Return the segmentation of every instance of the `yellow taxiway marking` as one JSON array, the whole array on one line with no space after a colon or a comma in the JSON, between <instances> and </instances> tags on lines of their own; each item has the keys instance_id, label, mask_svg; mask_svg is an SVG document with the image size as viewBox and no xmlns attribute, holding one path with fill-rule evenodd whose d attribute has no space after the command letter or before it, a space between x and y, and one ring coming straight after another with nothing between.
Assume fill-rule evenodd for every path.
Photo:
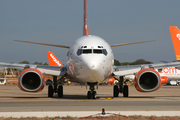
<instances>
[{"instance_id":1,"label":"yellow taxiway marking","mask_svg":"<svg viewBox=\"0 0 180 120\"><path fill-rule=\"evenodd\" d=\"M105 98L109 100L114 98L110 97L107 97L108 98Z\"/></svg>"}]
</instances>

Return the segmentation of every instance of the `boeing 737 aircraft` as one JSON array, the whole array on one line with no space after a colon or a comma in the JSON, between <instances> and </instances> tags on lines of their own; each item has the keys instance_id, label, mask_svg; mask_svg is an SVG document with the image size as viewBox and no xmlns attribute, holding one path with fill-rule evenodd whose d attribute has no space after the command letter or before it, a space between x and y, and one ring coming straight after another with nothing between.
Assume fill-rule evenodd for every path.
<instances>
[{"instance_id":1,"label":"boeing 737 aircraft","mask_svg":"<svg viewBox=\"0 0 180 120\"><path fill-rule=\"evenodd\" d=\"M58 94L58 97L63 97L63 87L61 83L67 78L72 81L88 85L90 90L88 91L87 96L88 99L96 99L96 95L95 86L102 82L108 81L110 77L118 80L119 84L114 86L113 96L118 98L119 93L123 93L123 97L128 97L128 87L124 81L124 76L129 75L135 74L134 84L136 89L141 92L149 92L157 90L161 85L161 79L159 73L154 69L161 69L167 67L180 67L180 62L172 63L167 63L147 65L134 66L122 67L114 66L114 57L112 47L116 47L121 46L136 44L148 42L153 42L149 41L130 43L114 45L110 45L103 39L97 36L89 35L88 24L88 13L87 0L84 0L84 30L83 36L77 39L72 45L73 46L56 45L41 43L16 40L14 41L36 44L57 47L64 48L68 49L67 56L67 65L63 66L57 61L55 62L61 66L50 66L32 65L22 64L0 63L0 67L19 68L25 68L19 76L18 81L18 85L21 90L29 92L36 92L41 91L44 87L45 81L44 74L48 74L53 76L53 80L52 84L48 88L48 96L53 98L53 94L56 93ZM57 75L59 78L57 81ZM52 58L55 60L55 57Z\"/></svg>"},{"instance_id":2,"label":"boeing 737 aircraft","mask_svg":"<svg viewBox=\"0 0 180 120\"><path fill-rule=\"evenodd\" d=\"M166 84L168 80L180 80L180 70L175 68L176 67L171 67L173 68L163 68L162 70L158 71L158 69L154 69L158 72L159 72L160 76L161 76L161 80L162 84ZM169 26L170 33L172 38L172 42L173 44L176 57L176 60L180 60L180 46L179 48L180 44L180 30L175 26ZM125 80L129 80L133 81L135 77L135 75L128 75L124 77ZM112 78L107 82L110 84L114 83L116 81Z\"/></svg>"}]
</instances>

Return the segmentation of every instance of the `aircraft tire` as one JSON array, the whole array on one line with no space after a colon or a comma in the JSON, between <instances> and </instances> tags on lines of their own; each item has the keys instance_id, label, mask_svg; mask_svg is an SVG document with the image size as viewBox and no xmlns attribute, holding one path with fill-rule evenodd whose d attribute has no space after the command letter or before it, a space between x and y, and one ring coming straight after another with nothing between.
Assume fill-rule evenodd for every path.
<instances>
[{"instance_id":1,"label":"aircraft tire","mask_svg":"<svg viewBox=\"0 0 180 120\"><path fill-rule=\"evenodd\" d=\"M88 91L87 95L87 99L91 99L91 91Z\"/></svg>"},{"instance_id":2,"label":"aircraft tire","mask_svg":"<svg viewBox=\"0 0 180 120\"><path fill-rule=\"evenodd\" d=\"M53 87L54 86L50 85L48 87L48 97L53 97Z\"/></svg>"},{"instance_id":3,"label":"aircraft tire","mask_svg":"<svg viewBox=\"0 0 180 120\"><path fill-rule=\"evenodd\" d=\"M93 91L92 94L92 99L96 99L97 95L96 91Z\"/></svg>"},{"instance_id":4,"label":"aircraft tire","mask_svg":"<svg viewBox=\"0 0 180 120\"><path fill-rule=\"evenodd\" d=\"M123 92L123 97L128 97L129 96L128 85L124 85Z\"/></svg>"},{"instance_id":5,"label":"aircraft tire","mask_svg":"<svg viewBox=\"0 0 180 120\"><path fill-rule=\"evenodd\" d=\"M58 96L59 98L63 97L63 87L64 86L60 85L58 87Z\"/></svg>"},{"instance_id":6,"label":"aircraft tire","mask_svg":"<svg viewBox=\"0 0 180 120\"><path fill-rule=\"evenodd\" d=\"M119 91L118 86L116 84L114 87L113 95L114 97L118 97Z\"/></svg>"}]
</instances>

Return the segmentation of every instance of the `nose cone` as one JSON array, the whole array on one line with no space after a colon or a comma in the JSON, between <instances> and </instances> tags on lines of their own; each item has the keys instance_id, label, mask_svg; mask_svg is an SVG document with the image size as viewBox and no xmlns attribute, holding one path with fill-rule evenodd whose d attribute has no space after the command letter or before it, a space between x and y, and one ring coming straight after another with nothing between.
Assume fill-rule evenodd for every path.
<instances>
[{"instance_id":1,"label":"nose cone","mask_svg":"<svg viewBox=\"0 0 180 120\"><path fill-rule=\"evenodd\" d=\"M105 57L104 56L94 55L87 55L85 54L81 56L81 60L80 58L75 64L77 68L77 65L79 69L78 70L80 71L76 72L79 74L74 74L76 78L82 82L86 83L89 82L100 82L98 83L102 82L109 77L111 70L112 67L111 67L110 63L105 61Z\"/></svg>"},{"instance_id":2,"label":"nose cone","mask_svg":"<svg viewBox=\"0 0 180 120\"><path fill-rule=\"evenodd\" d=\"M103 81L105 76L103 75L105 74L104 71L104 65L105 67L103 60L101 58L97 57L85 57L82 62L83 62L84 65L83 66L84 69L83 74L86 74L87 76L86 80L87 79L89 79L89 81L96 82L101 82Z\"/></svg>"},{"instance_id":3,"label":"nose cone","mask_svg":"<svg viewBox=\"0 0 180 120\"><path fill-rule=\"evenodd\" d=\"M84 65L88 68L86 69L97 71L95 70L100 70L101 67L100 67L103 62L99 57L93 57L95 56L91 57L93 56L89 57L85 57L83 60Z\"/></svg>"},{"instance_id":4,"label":"nose cone","mask_svg":"<svg viewBox=\"0 0 180 120\"><path fill-rule=\"evenodd\" d=\"M91 63L93 62L89 63L89 68L91 69L95 68L95 63Z\"/></svg>"}]
</instances>

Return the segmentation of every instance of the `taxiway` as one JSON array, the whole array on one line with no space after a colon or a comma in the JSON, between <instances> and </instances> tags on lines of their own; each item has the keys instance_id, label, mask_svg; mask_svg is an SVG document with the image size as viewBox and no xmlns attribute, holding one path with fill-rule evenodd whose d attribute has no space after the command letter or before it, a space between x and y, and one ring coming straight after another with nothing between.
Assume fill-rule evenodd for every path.
<instances>
[{"instance_id":1,"label":"taxiway","mask_svg":"<svg viewBox=\"0 0 180 120\"><path fill-rule=\"evenodd\" d=\"M90 100L86 98L86 94L88 90L85 86L65 85L64 88L64 98L58 98L57 95L54 95L54 98L47 98L47 86L45 86L44 90L40 92L36 93L32 93L24 92L19 89L17 85L0 85L0 112L22 112L45 111L101 111L102 108L104 108L108 111L180 111L180 86L163 86L158 90L154 92L146 93L142 93L137 91L133 86L129 86L129 97L125 98L120 94L118 98L112 98L113 89L112 85L103 86L99 86L99 89L96 90L98 94L97 95L98 98L95 100L90 99Z\"/></svg>"}]
</instances>

